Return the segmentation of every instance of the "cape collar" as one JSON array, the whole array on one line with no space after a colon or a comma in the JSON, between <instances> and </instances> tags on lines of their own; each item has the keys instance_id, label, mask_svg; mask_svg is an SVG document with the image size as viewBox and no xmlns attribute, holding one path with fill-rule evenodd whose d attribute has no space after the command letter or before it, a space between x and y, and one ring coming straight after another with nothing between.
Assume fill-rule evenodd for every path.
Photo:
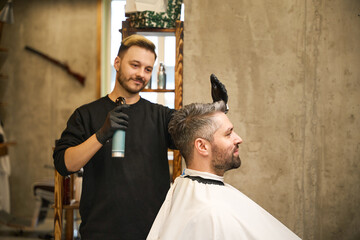
<instances>
[{"instance_id":1,"label":"cape collar","mask_svg":"<svg viewBox=\"0 0 360 240\"><path fill-rule=\"evenodd\" d=\"M190 180L196 181L200 183L206 184L210 184L223 186L225 185L223 181L224 179L223 177L213 174L207 172L203 172L190 169L184 169L183 174L182 172L182 177L192 179Z\"/></svg>"}]
</instances>

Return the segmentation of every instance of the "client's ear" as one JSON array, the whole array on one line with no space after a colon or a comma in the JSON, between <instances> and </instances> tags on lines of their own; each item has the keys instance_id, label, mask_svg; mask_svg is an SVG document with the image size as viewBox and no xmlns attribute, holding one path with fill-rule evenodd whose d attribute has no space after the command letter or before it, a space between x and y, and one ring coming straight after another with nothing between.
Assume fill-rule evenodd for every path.
<instances>
[{"instance_id":1,"label":"client's ear","mask_svg":"<svg viewBox=\"0 0 360 240\"><path fill-rule=\"evenodd\" d=\"M210 147L210 143L206 140L202 138L199 138L195 139L195 151L199 152L197 153L203 156L207 156L209 155Z\"/></svg>"}]
</instances>

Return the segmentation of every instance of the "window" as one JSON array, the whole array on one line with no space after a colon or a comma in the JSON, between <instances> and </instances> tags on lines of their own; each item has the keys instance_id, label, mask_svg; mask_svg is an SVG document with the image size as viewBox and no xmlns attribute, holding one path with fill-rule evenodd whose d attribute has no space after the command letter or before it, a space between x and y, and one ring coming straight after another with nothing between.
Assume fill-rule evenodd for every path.
<instances>
[{"instance_id":1,"label":"window","mask_svg":"<svg viewBox=\"0 0 360 240\"><path fill-rule=\"evenodd\" d=\"M101 95L103 96L111 92L114 87L116 72L113 65L116 56L122 39L121 32L118 30L122 28L122 21L125 21L125 8L126 0L111 0L110 6L107 0L103 0L104 8L103 27L104 31L102 41L103 41L102 52L103 52L102 59L102 74ZM154 69L152 74L151 89L157 89L157 74L160 63L164 63L166 72L166 89L174 89L175 87L174 79L175 67L175 56L176 52L175 41L175 36L144 36L156 44L156 52L158 57L154 65ZM152 102L163 104L171 108L174 108L174 92L141 92L140 95L144 98Z\"/></svg>"}]
</instances>

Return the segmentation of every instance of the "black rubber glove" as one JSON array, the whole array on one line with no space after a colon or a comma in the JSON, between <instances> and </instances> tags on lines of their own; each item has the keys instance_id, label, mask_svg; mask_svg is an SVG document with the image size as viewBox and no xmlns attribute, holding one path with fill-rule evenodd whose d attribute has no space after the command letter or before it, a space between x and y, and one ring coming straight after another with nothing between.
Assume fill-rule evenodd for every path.
<instances>
[{"instance_id":1,"label":"black rubber glove","mask_svg":"<svg viewBox=\"0 0 360 240\"><path fill-rule=\"evenodd\" d=\"M98 141L102 144L103 144L108 140L112 138L115 131L118 130L122 130L126 131L126 130L128 126L128 119L129 119L128 115L123 112L123 109L129 107L129 105L124 104L116 107L108 113L105 121L103 125L96 133L96 137Z\"/></svg>"},{"instance_id":2,"label":"black rubber glove","mask_svg":"<svg viewBox=\"0 0 360 240\"><path fill-rule=\"evenodd\" d=\"M220 101L224 101L226 105L226 113L229 109L227 104L228 100L228 96L227 91L225 87L218 79L214 74L211 74L210 78L211 82L211 93L213 101L213 102Z\"/></svg>"}]
</instances>

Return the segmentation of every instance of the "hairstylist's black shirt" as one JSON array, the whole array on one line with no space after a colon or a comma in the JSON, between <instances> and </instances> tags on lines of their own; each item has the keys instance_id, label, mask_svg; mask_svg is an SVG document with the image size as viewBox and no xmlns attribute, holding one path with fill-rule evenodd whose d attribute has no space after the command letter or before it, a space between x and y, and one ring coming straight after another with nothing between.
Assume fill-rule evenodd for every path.
<instances>
[{"instance_id":1,"label":"hairstylist's black shirt","mask_svg":"<svg viewBox=\"0 0 360 240\"><path fill-rule=\"evenodd\" d=\"M174 148L168 130L168 123L174 111L161 105L155 104L141 98L138 102L123 111L129 115L129 124L126 134L125 158L111 158L112 139L107 142L84 167L82 192L80 204L80 211L82 222L80 228L81 239L145 239L157 214L165 198L169 185L170 180L167 153L168 148ZM76 109L68 121L67 126L56 145L53 156L56 169L63 175L72 174L65 168L64 153L67 148L78 145L86 140L102 127L108 112L117 105L107 96Z\"/></svg>"}]
</instances>

